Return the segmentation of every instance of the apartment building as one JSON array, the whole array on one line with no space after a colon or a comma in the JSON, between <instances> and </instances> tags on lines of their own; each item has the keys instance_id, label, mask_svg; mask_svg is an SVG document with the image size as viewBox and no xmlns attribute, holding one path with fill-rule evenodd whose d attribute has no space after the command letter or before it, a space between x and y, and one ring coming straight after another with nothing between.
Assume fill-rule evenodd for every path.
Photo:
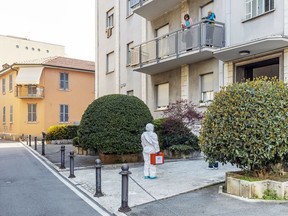
<instances>
[{"instance_id":1,"label":"apartment building","mask_svg":"<svg viewBox=\"0 0 288 216\"><path fill-rule=\"evenodd\" d=\"M16 62L28 60L32 59L36 59L48 57L53 56L64 56L65 52L65 46L48 43L30 40L30 39L13 36L6 36L0 35L0 48L1 52L0 57L0 66L10 65Z\"/></svg>"},{"instance_id":2,"label":"apartment building","mask_svg":"<svg viewBox=\"0 0 288 216\"><path fill-rule=\"evenodd\" d=\"M149 107L155 118L160 117L167 105L181 99L187 99L198 105L200 109L204 109L214 97L214 93L224 86L234 82L240 82L260 76L278 77L288 83L287 51L288 43L288 2L284 0L239 0L235 1L227 0L220 1L206 0L108 0L96 2L96 59L97 63L96 72L96 97L113 93L132 94L142 99ZM193 21L192 28L185 30L181 29L181 24L186 13L190 14ZM205 19L209 10L213 11L216 15L216 20L213 24Z\"/></svg>"},{"instance_id":3,"label":"apartment building","mask_svg":"<svg viewBox=\"0 0 288 216\"><path fill-rule=\"evenodd\" d=\"M95 63L93 62L61 57L50 57L41 59L24 61L20 63L15 63L8 67L0 71L1 88L0 99L0 111L1 115L0 122L0 134L3 138L16 140L23 135L29 135L41 137L42 132L46 132L49 127L53 125L66 124L79 124L82 116L87 107L95 98L95 92L94 88L95 80Z\"/></svg>"}]
</instances>

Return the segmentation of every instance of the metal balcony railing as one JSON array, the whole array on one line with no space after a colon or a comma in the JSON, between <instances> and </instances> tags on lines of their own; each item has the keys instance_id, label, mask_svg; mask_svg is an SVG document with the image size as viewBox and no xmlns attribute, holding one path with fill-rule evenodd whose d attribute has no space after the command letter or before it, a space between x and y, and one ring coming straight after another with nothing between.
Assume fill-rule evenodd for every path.
<instances>
[{"instance_id":1,"label":"metal balcony railing","mask_svg":"<svg viewBox=\"0 0 288 216\"><path fill-rule=\"evenodd\" d=\"M191 55L197 49L200 53L203 48L208 48L212 49L211 52L215 49L220 48L225 46L225 24L218 22L209 23L206 19L202 21L194 24L188 29L183 30L183 29L178 30L145 42L130 49L131 56L130 61L131 59L130 65L137 67L142 67L143 65L155 62L159 62L163 60L167 60L170 58L179 58L182 54L191 52Z\"/></svg>"},{"instance_id":2,"label":"metal balcony railing","mask_svg":"<svg viewBox=\"0 0 288 216\"><path fill-rule=\"evenodd\" d=\"M131 0L131 1L130 5L132 9L133 9L139 6L142 6L145 1L148 1L146 0Z\"/></svg>"},{"instance_id":3,"label":"metal balcony railing","mask_svg":"<svg viewBox=\"0 0 288 216\"><path fill-rule=\"evenodd\" d=\"M19 85L15 87L15 95L17 98L28 99L39 99L44 98L44 87L42 87L34 85Z\"/></svg>"}]
</instances>

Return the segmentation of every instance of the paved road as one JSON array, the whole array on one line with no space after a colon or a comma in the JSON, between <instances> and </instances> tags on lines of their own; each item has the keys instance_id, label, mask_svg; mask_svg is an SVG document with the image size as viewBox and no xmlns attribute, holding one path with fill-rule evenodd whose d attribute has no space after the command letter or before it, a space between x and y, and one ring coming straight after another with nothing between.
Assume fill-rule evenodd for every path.
<instances>
[{"instance_id":1,"label":"paved road","mask_svg":"<svg viewBox=\"0 0 288 216\"><path fill-rule=\"evenodd\" d=\"M14 216L18 215L29 216L71 216L78 215L92 216L102 215L95 211L95 203L92 203L91 206L86 203L54 175L41 163L19 143L0 143L0 216Z\"/></svg>"},{"instance_id":2,"label":"paved road","mask_svg":"<svg viewBox=\"0 0 288 216\"><path fill-rule=\"evenodd\" d=\"M273 215L282 216L288 216L288 203L276 204L277 203L257 202L258 203L244 201L229 197L218 193L219 185L218 185L207 188L199 190L181 195L175 196L171 198L161 200L160 202L153 202L139 206L133 207L131 212L127 213L128 216L189 216L275 216Z\"/></svg>"}]
</instances>

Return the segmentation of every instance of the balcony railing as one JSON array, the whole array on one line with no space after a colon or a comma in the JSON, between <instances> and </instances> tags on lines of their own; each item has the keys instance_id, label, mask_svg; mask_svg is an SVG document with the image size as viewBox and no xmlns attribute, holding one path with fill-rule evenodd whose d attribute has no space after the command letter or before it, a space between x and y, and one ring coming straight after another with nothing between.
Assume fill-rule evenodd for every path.
<instances>
[{"instance_id":1,"label":"balcony railing","mask_svg":"<svg viewBox=\"0 0 288 216\"><path fill-rule=\"evenodd\" d=\"M39 99L44 98L44 87L40 87L35 85L19 85L15 87L15 95L17 98L28 99Z\"/></svg>"},{"instance_id":2,"label":"balcony railing","mask_svg":"<svg viewBox=\"0 0 288 216\"><path fill-rule=\"evenodd\" d=\"M192 25L191 28L184 30L181 29L176 31L143 43L134 47L132 47L130 51L131 55L131 61L130 65L136 67L143 67L147 64L156 63L166 60L178 58L185 54L186 56L189 52L194 53L196 51L200 52L205 49L208 50L213 51L218 48L225 47L225 25L219 22L209 23L206 19L200 22Z\"/></svg>"},{"instance_id":3,"label":"balcony railing","mask_svg":"<svg viewBox=\"0 0 288 216\"><path fill-rule=\"evenodd\" d=\"M135 8L139 6L142 6L145 1L148 1L146 0L131 0L130 6L132 7L130 8Z\"/></svg>"}]
</instances>

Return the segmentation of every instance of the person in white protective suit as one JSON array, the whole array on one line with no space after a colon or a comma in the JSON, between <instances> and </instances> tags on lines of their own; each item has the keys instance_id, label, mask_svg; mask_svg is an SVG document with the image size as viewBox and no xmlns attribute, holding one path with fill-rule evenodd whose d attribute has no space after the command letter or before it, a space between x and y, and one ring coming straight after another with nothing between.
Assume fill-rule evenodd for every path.
<instances>
[{"instance_id":1,"label":"person in white protective suit","mask_svg":"<svg viewBox=\"0 0 288 216\"><path fill-rule=\"evenodd\" d=\"M156 177L156 165L154 165L150 164L150 154L153 153L159 153L160 151L159 145L158 138L157 134L154 131L154 125L150 123L149 122L146 126L146 132L144 132L141 136L141 143L143 148L144 166L144 178L146 179L150 178L151 179L155 179Z\"/></svg>"}]
</instances>

